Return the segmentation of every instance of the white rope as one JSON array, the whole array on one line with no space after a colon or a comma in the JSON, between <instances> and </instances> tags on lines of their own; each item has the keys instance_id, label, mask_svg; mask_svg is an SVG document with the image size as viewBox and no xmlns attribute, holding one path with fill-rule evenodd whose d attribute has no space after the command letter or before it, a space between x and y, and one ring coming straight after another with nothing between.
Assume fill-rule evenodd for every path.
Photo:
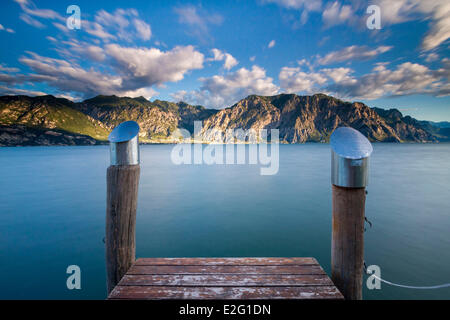
<instances>
[{"instance_id":1,"label":"white rope","mask_svg":"<svg viewBox=\"0 0 450 320\"><path fill-rule=\"evenodd\" d=\"M373 274L370 274L366 272L369 275L377 279L382 282L393 286L411 289L427 290L430 289L438 289L448 287L450 287L450 283L443 284L439 285L431 286L411 286L394 283L383 279Z\"/></svg>"},{"instance_id":2,"label":"white rope","mask_svg":"<svg viewBox=\"0 0 450 320\"><path fill-rule=\"evenodd\" d=\"M412 286L395 283L385 280L373 274L368 273L367 270L366 265L364 260L364 269L367 275L371 276L386 284L398 287L410 289L417 289L421 290L438 289L443 288L450 287L450 283L440 284L441 285L427 286ZM369 225L371 229L372 227L372 223L365 216L365 220ZM366 189L366 194L368 193ZM364 231L366 231L365 228Z\"/></svg>"}]
</instances>

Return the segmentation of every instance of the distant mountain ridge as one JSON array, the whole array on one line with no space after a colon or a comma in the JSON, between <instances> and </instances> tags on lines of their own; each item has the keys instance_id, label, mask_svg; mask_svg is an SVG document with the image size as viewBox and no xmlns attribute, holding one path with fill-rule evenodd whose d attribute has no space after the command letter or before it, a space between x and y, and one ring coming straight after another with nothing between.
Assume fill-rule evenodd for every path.
<instances>
[{"instance_id":1,"label":"distant mountain ridge","mask_svg":"<svg viewBox=\"0 0 450 320\"><path fill-rule=\"evenodd\" d=\"M439 141L434 135L424 129L418 121L408 116L404 118L398 110L373 109L360 102L347 102L322 94L317 94L310 96L300 96L293 94L283 94L274 96L265 97L252 95L229 108L221 110L204 121L204 130L211 129L218 129L222 130L235 128L252 129L274 128L279 130L280 140L285 143L324 142L328 142L332 132L339 126L350 126L360 131L372 141L399 142L434 142Z\"/></svg>"},{"instance_id":2,"label":"distant mountain ridge","mask_svg":"<svg viewBox=\"0 0 450 320\"><path fill-rule=\"evenodd\" d=\"M77 145L105 143L109 132L120 123L127 120L136 120L141 127L140 141L150 143L171 143L170 135L178 128L184 128L192 132L194 121L198 120L203 121L203 135L206 140L211 139L208 135L207 129L223 130L236 128L249 129L279 129L281 143L328 142L332 131L339 126L350 126L360 131L372 141L399 142L426 142L449 141L450 129L443 123L438 125L427 121L420 121L408 116L404 116L396 109L387 110L376 108L371 108L360 102L347 102L322 94L317 94L310 96L300 96L293 94L282 94L274 96L261 96L251 95L230 107L220 110L210 109L181 102L177 103L158 100L151 102L143 97L134 98L111 96L99 96L77 103L50 95L37 97L19 96L0 96L0 146L45 145Z\"/></svg>"}]
</instances>

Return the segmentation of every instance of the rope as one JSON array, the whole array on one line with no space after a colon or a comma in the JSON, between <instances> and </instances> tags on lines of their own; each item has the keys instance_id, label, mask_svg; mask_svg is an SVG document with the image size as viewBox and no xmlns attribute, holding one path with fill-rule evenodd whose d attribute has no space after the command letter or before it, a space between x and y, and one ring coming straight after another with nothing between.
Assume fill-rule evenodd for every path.
<instances>
[{"instance_id":1,"label":"rope","mask_svg":"<svg viewBox=\"0 0 450 320\"><path fill-rule=\"evenodd\" d=\"M430 286L412 286L395 283L385 280L379 277L374 274L369 273L367 270L366 262L364 260L364 269L365 273L386 284L393 286L410 289L417 289L421 290L438 289L443 288L450 287L450 283L446 283L438 285ZM366 218L368 217L364 217L365 221L369 224L370 228L372 228L372 223ZM366 189L366 194L367 196L368 192ZM364 228L364 231L366 231L366 228Z\"/></svg>"},{"instance_id":2,"label":"rope","mask_svg":"<svg viewBox=\"0 0 450 320\"><path fill-rule=\"evenodd\" d=\"M426 290L433 289L438 289L443 288L450 287L450 283L440 284L441 285L427 286L412 286L395 283L385 280L373 274L368 273L367 270L365 263L364 261L364 267L366 274L371 276L386 284L398 287L412 289Z\"/></svg>"}]
</instances>

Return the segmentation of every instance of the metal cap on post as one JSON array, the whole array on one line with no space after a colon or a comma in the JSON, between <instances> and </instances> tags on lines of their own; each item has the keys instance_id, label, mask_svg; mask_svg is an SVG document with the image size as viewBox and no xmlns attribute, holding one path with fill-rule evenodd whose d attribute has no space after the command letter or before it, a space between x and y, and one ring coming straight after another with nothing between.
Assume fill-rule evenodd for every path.
<instances>
[{"instance_id":1,"label":"metal cap on post","mask_svg":"<svg viewBox=\"0 0 450 320\"><path fill-rule=\"evenodd\" d=\"M365 206L365 188L368 182L369 172L369 157L374 149L368 139L357 130L347 127L340 127L335 130L331 136L330 142L331 146L332 215L332 230L331 263L332 281L347 300L362 300L362 294L364 250L364 228Z\"/></svg>"},{"instance_id":2,"label":"metal cap on post","mask_svg":"<svg viewBox=\"0 0 450 320\"><path fill-rule=\"evenodd\" d=\"M110 134L108 138L110 142L110 156L111 164L107 170L107 194L105 234L106 267L107 273L107 291L109 295L135 261L135 251L136 243L135 230L140 170L139 159L139 125L134 121L126 121L117 126Z\"/></svg>"},{"instance_id":3,"label":"metal cap on post","mask_svg":"<svg viewBox=\"0 0 450 320\"><path fill-rule=\"evenodd\" d=\"M139 151L139 138L138 134L140 129L138 124L134 121L127 121L118 125L110 134L108 138L110 142L110 157L111 165L135 165L139 164L140 160Z\"/></svg>"},{"instance_id":4,"label":"metal cap on post","mask_svg":"<svg viewBox=\"0 0 450 320\"><path fill-rule=\"evenodd\" d=\"M335 130L331 136L330 142L331 146L331 181L333 185L351 188L361 188L367 186L369 177L369 158L373 150L372 146L368 139L358 131L349 127L340 127Z\"/></svg>"}]
</instances>

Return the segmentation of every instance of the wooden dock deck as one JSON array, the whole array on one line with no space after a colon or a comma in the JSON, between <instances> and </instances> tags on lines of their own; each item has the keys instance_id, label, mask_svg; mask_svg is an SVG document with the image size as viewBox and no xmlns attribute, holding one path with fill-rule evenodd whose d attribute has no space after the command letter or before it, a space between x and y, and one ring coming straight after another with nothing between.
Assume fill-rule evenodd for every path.
<instances>
[{"instance_id":1,"label":"wooden dock deck","mask_svg":"<svg viewBox=\"0 0 450 320\"><path fill-rule=\"evenodd\" d=\"M343 299L342 295L314 258L141 258L136 261L109 295L108 299L164 300L169 299L339 299Z\"/></svg>"}]
</instances>

